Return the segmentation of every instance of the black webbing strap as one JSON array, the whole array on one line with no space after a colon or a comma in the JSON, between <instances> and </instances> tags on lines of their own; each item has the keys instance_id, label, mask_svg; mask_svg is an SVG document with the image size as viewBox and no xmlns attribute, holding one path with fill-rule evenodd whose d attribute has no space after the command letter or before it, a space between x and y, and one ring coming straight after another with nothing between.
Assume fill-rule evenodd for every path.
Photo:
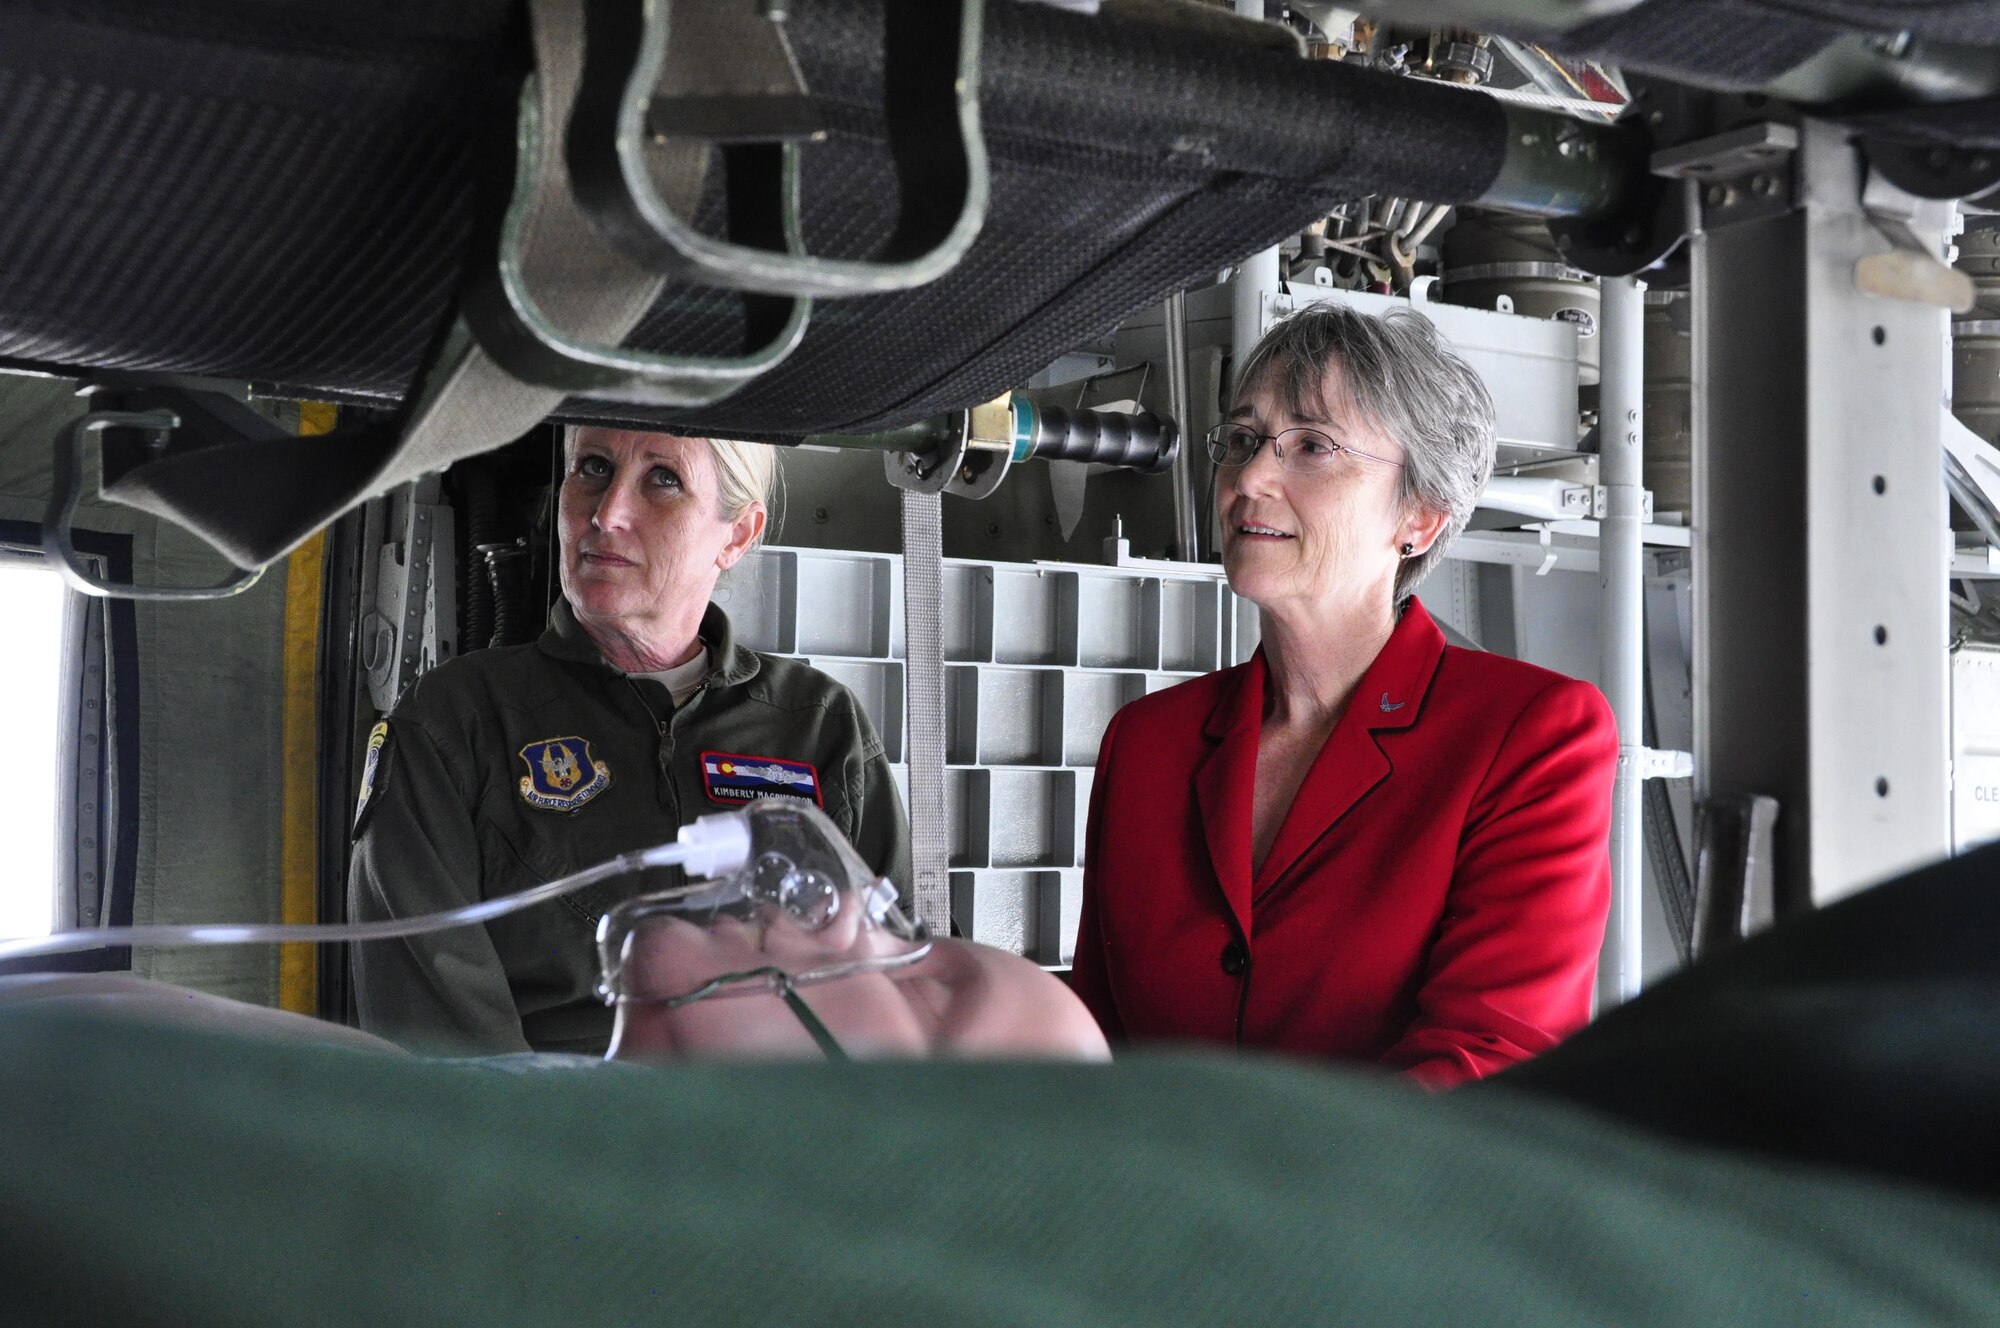
<instances>
[{"instance_id":1,"label":"black webbing strap","mask_svg":"<svg viewBox=\"0 0 2000 1328\"><path fill-rule=\"evenodd\" d=\"M353 504L520 436L555 410L565 393L521 381L498 367L457 314L437 337L406 406L391 420L314 437L247 440L169 452L105 477L104 497L183 525L243 567L258 567L281 556ZM582 69L584 0L530 0L540 122L552 129L541 136L535 160L514 167L535 173L533 200L522 229L521 272L552 320L579 339L614 345L622 341L658 297L664 280L631 262L600 240L572 198L562 144ZM475 275L498 260L497 216L506 199L512 148L513 107L495 107L491 176L498 180L473 252ZM684 208L699 196L705 153L685 147L663 173L663 185Z\"/></svg>"}]
</instances>

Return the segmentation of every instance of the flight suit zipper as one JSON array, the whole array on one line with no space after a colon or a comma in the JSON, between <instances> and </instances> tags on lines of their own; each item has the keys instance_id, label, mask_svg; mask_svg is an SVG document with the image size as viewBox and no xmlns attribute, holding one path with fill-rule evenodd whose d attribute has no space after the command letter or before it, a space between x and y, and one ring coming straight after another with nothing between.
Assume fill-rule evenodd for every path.
<instances>
[{"instance_id":1,"label":"flight suit zipper","mask_svg":"<svg viewBox=\"0 0 2000 1328\"><path fill-rule=\"evenodd\" d=\"M635 698L656 729L656 775L659 787L657 803L669 816L675 830L681 824L678 788L673 769L675 745L672 727L682 708L673 706L669 697L670 710L665 718L657 714L639 684L628 678L627 683Z\"/></svg>"},{"instance_id":2,"label":"flight suit zipper","mask_svg":"<svg viewBox=\"0 0 2000 1328\"><path fill-rule=\"evenodd\" d=\"M662 792L663 807L670 814L677 829L681 823L678 792L678 788L673 772L673 758L675 747L670 721L662 721L659 725L659 739L657 760Z\"/></svg>"},{"instance_id":3,"label":"flight suit zipper","mask_svg":"<svg viewBox=\"0 0 2000 1328\"><path fill-rule=\"evenodd\" d=\"M673 763L675 748L674 725L681 721L682 717L693 712L705 696L709 683L705 676L685 703L674 705L670 698L671 711L666 719L660 721L659 770L668 810L677 829L683 822L678 783L674 776Z\"/></svg>"}]
</instances>

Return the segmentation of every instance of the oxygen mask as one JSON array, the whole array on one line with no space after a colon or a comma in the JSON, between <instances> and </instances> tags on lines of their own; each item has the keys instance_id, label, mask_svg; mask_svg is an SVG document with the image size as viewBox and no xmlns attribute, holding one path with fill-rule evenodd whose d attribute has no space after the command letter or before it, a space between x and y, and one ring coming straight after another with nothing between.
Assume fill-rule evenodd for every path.
<instances>
[{"instance_id":1,"label":"oxygen mask","mask_svg":"<svg viewBox=\"0 0 2000 1328\"><path fill-rule=\"evenodd\" d=\"M676 1007L719 996L774 992L783 997L818 1040L820 1035L794 988L916 963L931 950L925 928L902 913L893 884L874 874L820 809L795 799L765 799L750 803L741 814L750 844L739 865L703 882L630 899L603 916L597 934L601 971L598 993L608 1004L657 1003Z\"/></svg>"}]
</instances>

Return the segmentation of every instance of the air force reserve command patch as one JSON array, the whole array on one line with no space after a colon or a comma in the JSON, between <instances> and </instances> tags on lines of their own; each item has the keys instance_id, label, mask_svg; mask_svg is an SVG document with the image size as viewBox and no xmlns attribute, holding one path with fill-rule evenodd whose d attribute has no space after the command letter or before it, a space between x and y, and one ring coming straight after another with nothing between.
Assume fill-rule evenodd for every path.
<instances>
[{"instance_id":1,"label":"air force reserve command patch","mask_svg":"<svg viewBox=\"0 0 2000 1328\"><path fill-rule=\"evenodd\" d=\"M718 803L733 804L770 796L798 798L825 807L815 766L809 763L772 757L713 752L704 752L702 756L704 785L709 797Z\"/></svg>"},{"instance_id":2,"label":"air force reserve command patch","mask_svg":"<svg viewBox=\"0 0 2000 1328\"><path fill-rule=\"evenodd\" d=\"M607 763L593 759L588 741L569 735L526 744L518 754L529 773L519 781L520 796L532 806L553 811L572 811L582 806L608 787L611 775Z\"/></svg>"}]
</instances>

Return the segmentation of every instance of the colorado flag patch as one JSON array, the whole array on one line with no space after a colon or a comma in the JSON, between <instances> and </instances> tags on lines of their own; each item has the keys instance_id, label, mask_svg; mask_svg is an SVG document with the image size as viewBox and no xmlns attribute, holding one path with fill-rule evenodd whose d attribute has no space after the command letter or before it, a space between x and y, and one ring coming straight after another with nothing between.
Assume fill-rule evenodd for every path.
<instances>
[{"instance_id":1,"label":"colorado flag patch","mask_svg":"<svg viewBox=\"0 0 2000 1328\"><path fill-rule=\"evenodd\" d=\"M702 755L704 785L709 797L719 803L739 803L770 796L799 798L824 807L816 766L809 763L771 757L705 751Z\"/></svg>"}]
</instances>

